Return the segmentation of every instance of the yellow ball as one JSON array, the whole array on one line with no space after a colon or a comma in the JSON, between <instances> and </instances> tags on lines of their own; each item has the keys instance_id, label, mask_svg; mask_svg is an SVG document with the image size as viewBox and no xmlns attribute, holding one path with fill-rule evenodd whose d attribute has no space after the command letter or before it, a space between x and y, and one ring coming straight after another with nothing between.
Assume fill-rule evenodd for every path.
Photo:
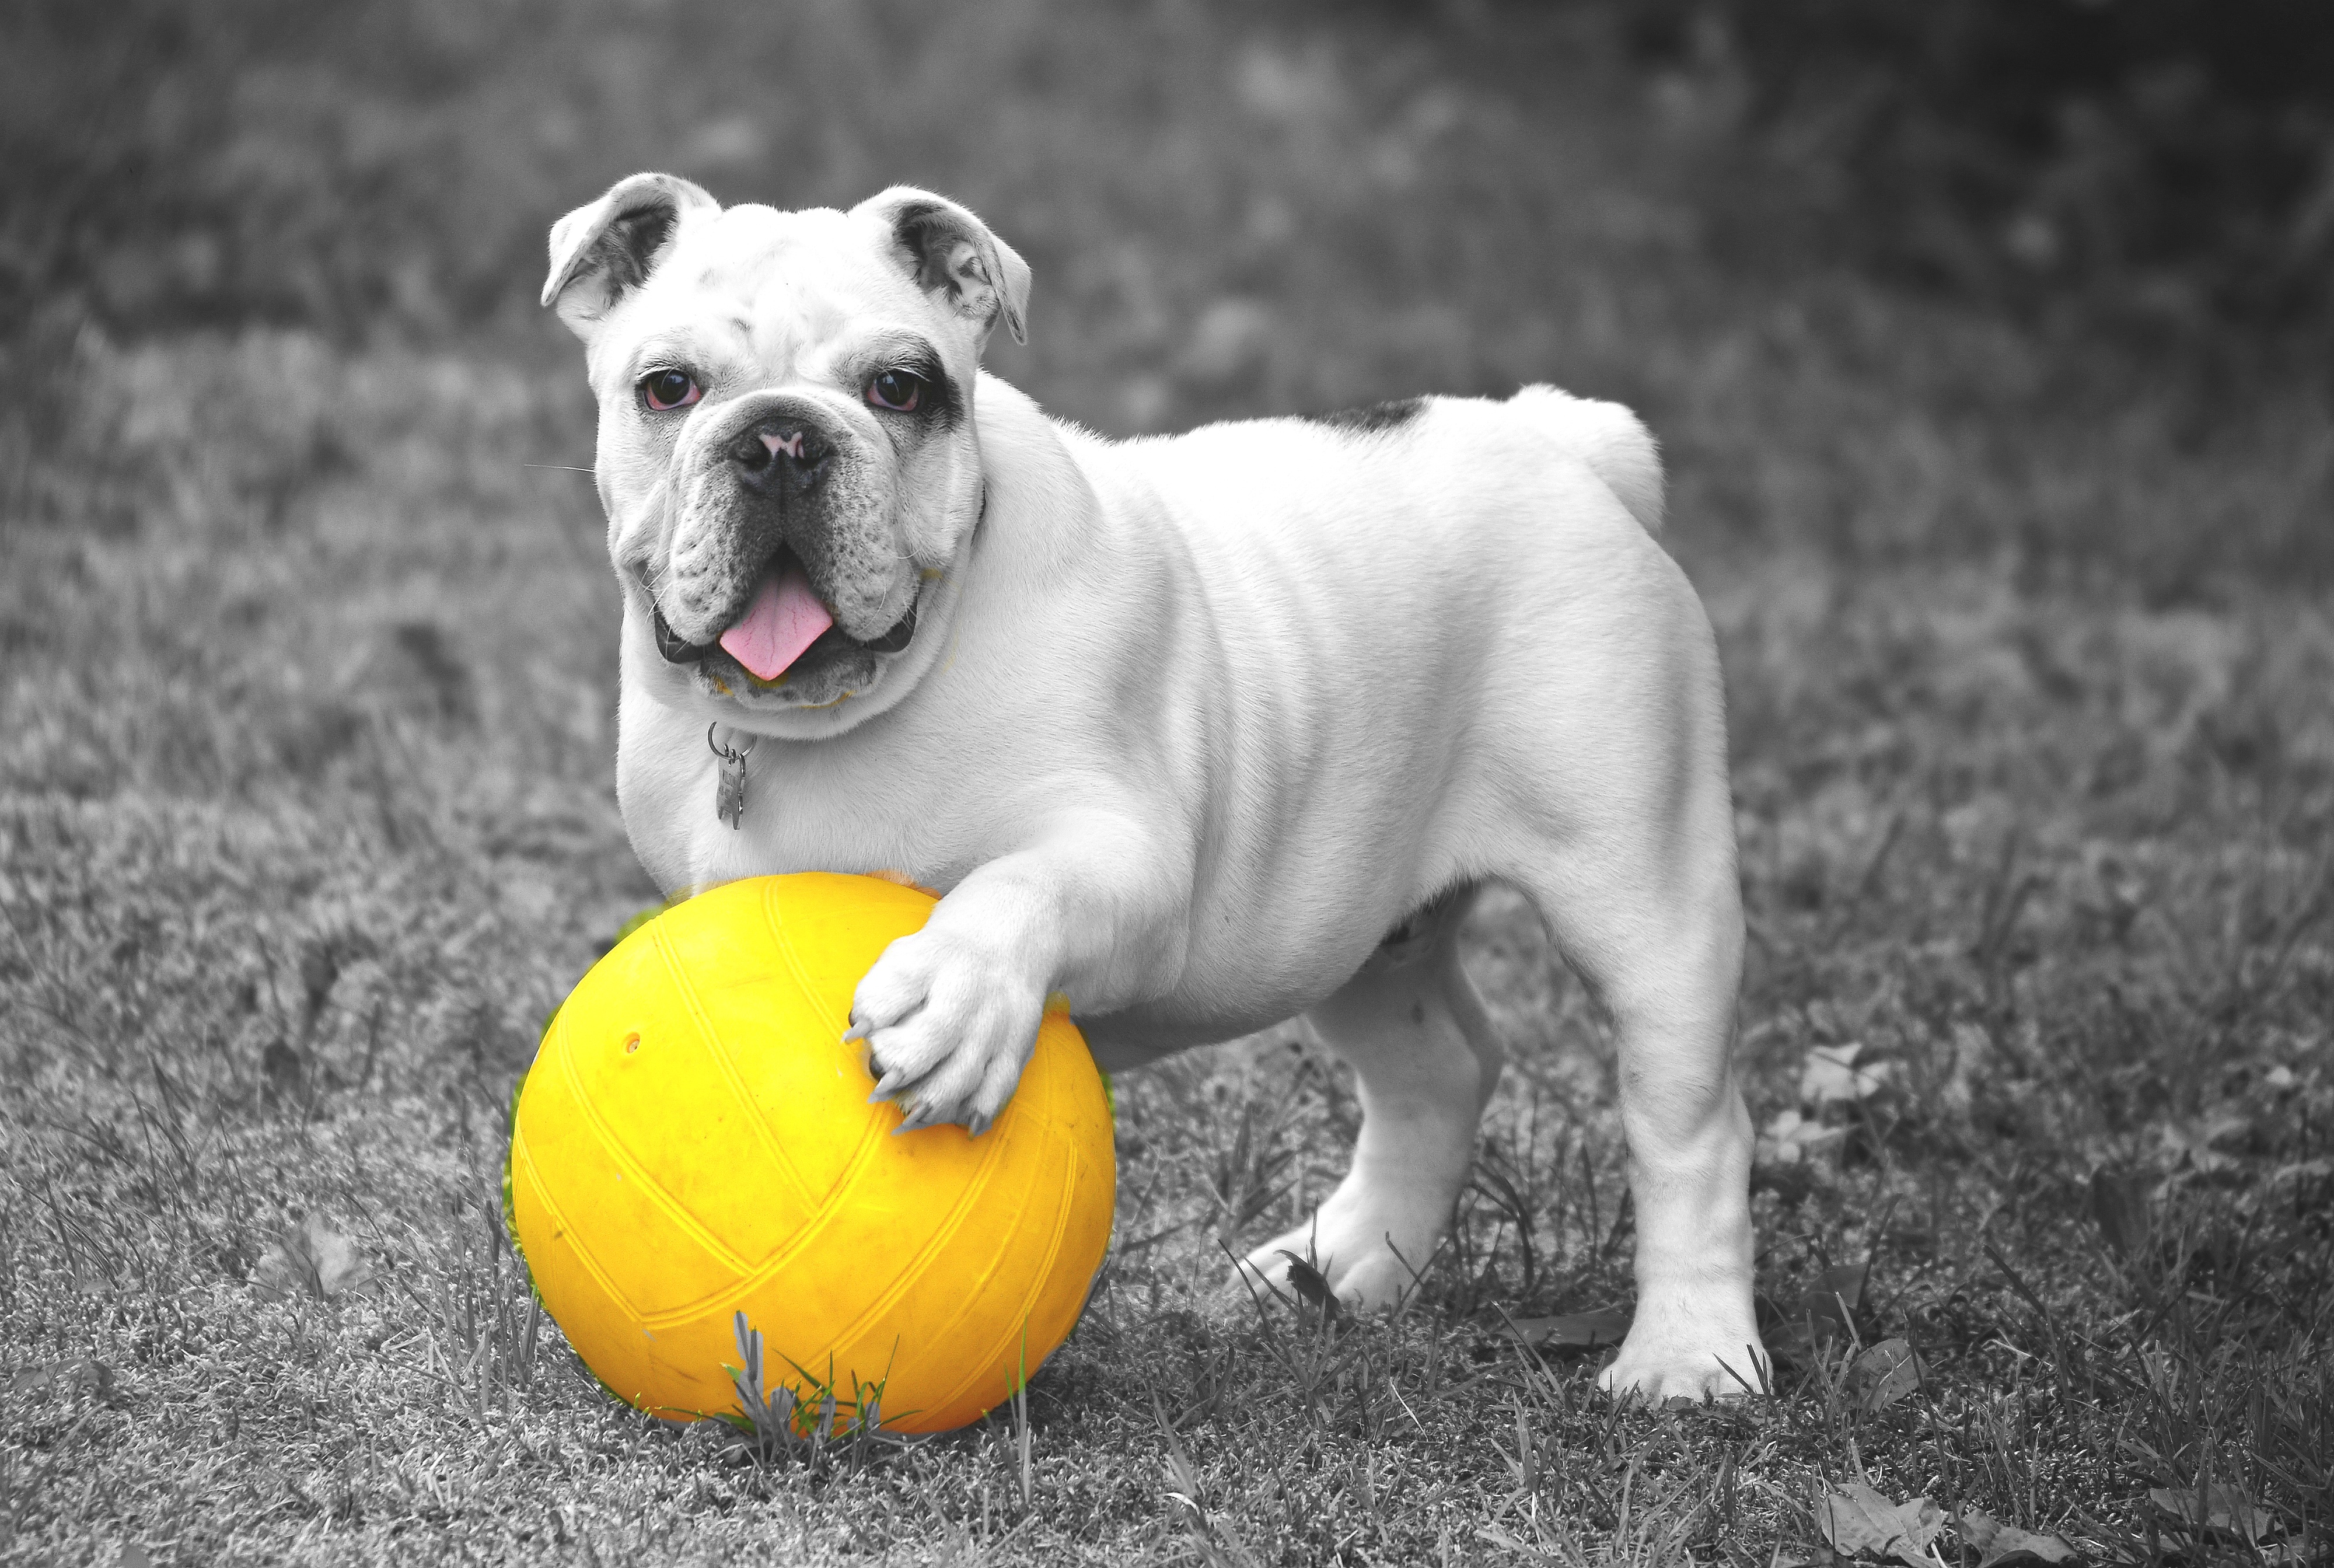
<instances>
[{"instance_id":1,"label":"yellow ball","mask_svg":"<svg viewBox=\"0 0 2334 1568\"><path fill-rule=\"evenodd\" d=\"M506 1197L515 1234L545 1305L606 1388L651 1414L681 1420L737 1411L735 1312L765 1337L765 1381L810 1399L826 1383L848 1407L854 1386L881 1383L882 1428L911 1432L955 1428L998 1404L1065 1340L1076 1321L1111 1234L1115 1180L1111 1108L1085 1042L1066 1014L1048 1011L1017 1091L991 1128L976 1139L953 1124L894 1137L900 1108L872 1104L863 1048L842 1041L855 986L890 942L923 925L932 896L872 877L804 873L733 882L675 905L624 938L584 977L553 1020L516 1103Z\"/></svg>"}]
</instances>

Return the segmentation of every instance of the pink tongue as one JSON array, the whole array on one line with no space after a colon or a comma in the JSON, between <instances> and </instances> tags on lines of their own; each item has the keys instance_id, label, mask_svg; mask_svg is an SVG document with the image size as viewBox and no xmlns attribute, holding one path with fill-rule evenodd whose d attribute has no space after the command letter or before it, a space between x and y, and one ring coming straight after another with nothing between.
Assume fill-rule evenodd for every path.
<instances>
[{"instance_id":1,"label":"pink tongue","mask_svg":"<svg viewBox=\"0 0 2334 1568\"><path fill-rule=\"evenodd\" d=\"M776 681L833 623L833 617L816 597L802 567L790 562L784 571L764 576L745 615L720 635L719 644L760 681Z\"/></svg>"}]
</instances>

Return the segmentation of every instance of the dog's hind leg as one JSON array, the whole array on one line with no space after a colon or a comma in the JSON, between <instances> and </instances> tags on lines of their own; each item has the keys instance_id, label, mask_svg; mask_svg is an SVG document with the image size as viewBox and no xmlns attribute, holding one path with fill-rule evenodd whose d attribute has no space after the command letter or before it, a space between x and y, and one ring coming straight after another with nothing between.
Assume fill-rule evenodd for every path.
<instances>
[{"instance_id":1,"label":"dog's hind leg","mask_svg":"<svg viewBox=\"0 0 2334 1568\"><path fill-rule=\"evenodd\" d=\"M1478 1122L1505 1060L1489 1015L1460 963L1457 935L1474 893L1463 887L1435 900L1386 941L1346 983L1304 1015L1316 1039L1355 1070L1363 1118L1349 1172L1309 1221L1249 1253L1243 1267L1276 1282L1286 1278L1289 1253L1314 1260L1341 1300L1355 1306L1392 1304L1409 1290L1440 1242L1470 1171Z\"/></svg>"},{"instance_id":2,"label":"dog's hind leg","mask_svg":"<svg viewBox=\"0 0 2334 1568\"><path fill-rule=\"evenodd\" d=\"M1748 1188L1754 1138L1733 1063L1733 1028L1744 939L1721 710L1712 660L1707 662L1710 700L1682 705L1663 721L1585 732L1564 760L1580 784L1518 832L1523 847L1504 872L1536 905L1557 945L1608 1019L1618 1055L1620 1100L1636 1229L1635 1316L1619 1354L1600 1380L1610 1391L1651 1399L1735 1396L1764 1384L1764 1358L1752 1306L1753 1240ZM1629 711L1661 711L1645 702Z\"/></svg>"}]
</instances>

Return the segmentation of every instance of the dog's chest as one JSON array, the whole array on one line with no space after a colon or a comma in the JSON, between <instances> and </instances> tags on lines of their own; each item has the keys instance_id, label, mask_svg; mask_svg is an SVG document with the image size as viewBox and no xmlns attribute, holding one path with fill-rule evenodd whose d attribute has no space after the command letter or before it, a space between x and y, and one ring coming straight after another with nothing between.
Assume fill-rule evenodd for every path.
<instances>
[{"instance_id":1,"label":"dog's chest","mask_svg":"<svg viewBox=\"0 0 2334 1568\"><path fill-rule=\"evenodd\" d=\"M653 878L670 893L698 888L746 876L809 869L892 874L944 891L976 864L992 827L974 819L979 798L946 789L942 769L841 766L843 748L832 742L792 743L764 738L751 742L728 732L665 735L661 723L654 737L628 735L619 753L619 802L634 850Z\"/></svg>"}]
</instances>

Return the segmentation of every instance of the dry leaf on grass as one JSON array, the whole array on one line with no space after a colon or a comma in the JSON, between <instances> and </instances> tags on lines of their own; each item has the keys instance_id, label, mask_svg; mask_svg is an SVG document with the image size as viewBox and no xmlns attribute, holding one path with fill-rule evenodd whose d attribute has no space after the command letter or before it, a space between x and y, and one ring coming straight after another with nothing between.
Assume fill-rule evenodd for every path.
<instances>
[{"instance_id":1,"label":"dry leaf on grass","mask_svg":"<svg viewBox=\"0 0 2334 1568\"><path fill-rule=\"evenodd\" d=\"M1855 1324L1868 1273L1868 1263L1837 1265L1824 1271L1803 1294L1795 1310L1774 1324L1765 1336L1770 1351L1794 1364L1804 1364L1818 1355L1828 1356L1838 1342L1853 1339L1859 1331Z\"/></svg>"},{"instance_id":2,"label":"dry leaf on grass","mask_svg":"<svg viewBox=\"0 0 2334 1568\"><path fill-rule=\"evenodd\" d=\"M2216 1530L2252 1543L2276 1533L2279 1524L2274 1515L2254 1504L2242 1490L2235 1486L2215 1483L2202 1491L2191 1488L2152 1488L2147 1495L2160 1512L2193 1530Z\"/></svg>"},{"instance_id":3,"label":"dry leaf on grass","mask_svg":"<svg viewBox=\"0 0 2334 1568\"><path fill-rule=\"evenodd\" d=\"M282 1298L304 1293L319 1301L364 1289L373 1283L374 1271L349 1237L331 1228L320 1216L311 1215L267 1249L252 1271L252 1282L265 1293Z\"/></svg>"},{"instance_id":4,"label":"dry leaf on grass","mask_svg":"<svg viewBox=\"0 0 2334 1568\"><path fill-rule=\"evenodd\" d=\"M2252 1123L2243 1115L2224 1111L2187 1122L2168 1124L2162 1128L2160 1136L2165 1148L2177 1163L2184 1160L2197 1173L2208 1175L2234 1167L2239 1163L2236 1157L2213 1147L2250 1132Z\"/></svg>"},{"instance_id":5,"label":"dry leaf on grass","mask_svg":"<svg viewBox=\"0 0 2334 1568\"><path fill-rule=\"evenodd\" d=\"M1773 1117L1759 1136L1754 1160L1760 1165L1798 1165L1834 1152L1846 1140L1847 1128L1827 1126L1817 1118L1808 1117L1796 1108L1787 1108Z\"/></svg>"},{"instance_id":6,"label":"dry leaf on grass","mask_svg":"<svg viewBox=\"0 0 2334 1568\"><path fill-rule=\"evenodd\" d=\"M1890 1406L1922 1386L1925 1370L1908 1341L1901 1338L1890 1338L1868 1348L1859 1355L1850 1370L1850 1378L1866 1411L1876 1412Z\"/></svg>"},{"instance_id":7,"label":"dry leaf on grass","mask_svg":"<svg viewBox=\"0 0 2334 1568\"><path fill-rule=\"evenodd\" d=\"M21 1398L59 1390L69 1394L87 1390L104 1402L112 1402L114 1396L113 1373L109 1366L92 1358L76 1358L19 1372L9 1382L10 1394Z\"/></svg>"},{"instance_id":8,"label":"dry leaf on grass","mask_svg":"<svg viewBox=\"0 0 2334 1568\"><path fill-rule=\"evenodd\" d=\"M1844 1555L1896 1559L1914 1568L1936 1568L1939 1562L1932 1547L1944 1523L1941 1510L1926 1495L1895 1505L1866 1483L1855 1482L1818 1501L1816 1519L1832 1550Z\"/></svg>"},{"instance_id":9,"label":"dry leaf on grass","mask_svg":"<svg viewBox=\"0 0 2334 1568\"><path fill-rule=\"evenodd\" d=\"M1812 1315L1828 1312L1834 1321L1846 1325L1842 1312L1852 1314L1859 1308L1869 1271L1869 1261L1835 1265L1823 1271L1803 1296L1803 1308Z\"/></svg>"},{"instance_id":10,"label":"dry leaf on grass","mask_svg":"<svg viewBox=\"0 0 2334 1568\"><path fill-rule=\"evenodd\" d=\"M2321 1157L2281 1164L2271 1173L2267 1182L2271 1186L2322 1180L2334 1176L2334 1161Z\"/></svg>"},{"instance_id":11,"label":"dry leaf on grass","mask_svg":"<svg viewBox=\"0 0 2334 1568\"><path fill-rule=\"evenodd\" d=\"M1838 1045L1810 1047L1805 1059L1799 1086L1799 1099L1805 1104L1818 1106L1835 1103L1855 1103L1869 1099L1889 1086L1895 1075L1895 1063L1885 1061L1857 1063L1864 1049L1859 1041Z\"/></svg>"},{"instance_id":12,"label":"dry leaf on grass","mask_svg":"<svg viewBox=\"0 0 2334 1568\"><path fill-rule=\"evenodd\" d=\"M1633 1317L1629 1309L1609 1308L1577 1313L1509 1321L1515 1335L1524 1345L1551 1349L1587 1350L1619 1344L1625 1337Z\"/></svg>"},{"instance_id":13,"label":"dry leaf on grass","mask_svg":"<svg viewBox=\"0 0 2334 1568\"><path fill-rule=\"evenodd\" d=\"M1286 1248L1278 1250L1288 1264L1287 1278L1291 1287L1307 1304L1334 1319L1338 1316L1340 1303L1325 1275L1312 1262Z\"/></svg>"},{"instance_id":14,"label":"dry leaf on grass","mask_svg":"<svg viewBox=\"0 0 2334 1568\"><path fill-rule=\"evenodd\" d=\"M2057 1534L2039 1534L2001 1523L1981 1510L1964 1509L1957 1523L1962 1542L1980 1553L1979 1568L1996 1568L1997 1564L2031 1560L2046 1563L2059 1563L2074 1556L2073 1549Z\"/></svg>"},{"instance_id":15,"label":"dry leaf on grass","mask_svg":"<svg viewBox=\"0 0 2334 1568\"><path fill-rule=\"evenodd\" d=\"M2151 1234L2150 1197L2156 1182L2141 1173L2103 1167L2095 1171L2090 1180L2089 1199L2092 1216L2117 1257L2128 1260L2140 1256L2147 1248Z\"/></svg>"}]
</instances>

